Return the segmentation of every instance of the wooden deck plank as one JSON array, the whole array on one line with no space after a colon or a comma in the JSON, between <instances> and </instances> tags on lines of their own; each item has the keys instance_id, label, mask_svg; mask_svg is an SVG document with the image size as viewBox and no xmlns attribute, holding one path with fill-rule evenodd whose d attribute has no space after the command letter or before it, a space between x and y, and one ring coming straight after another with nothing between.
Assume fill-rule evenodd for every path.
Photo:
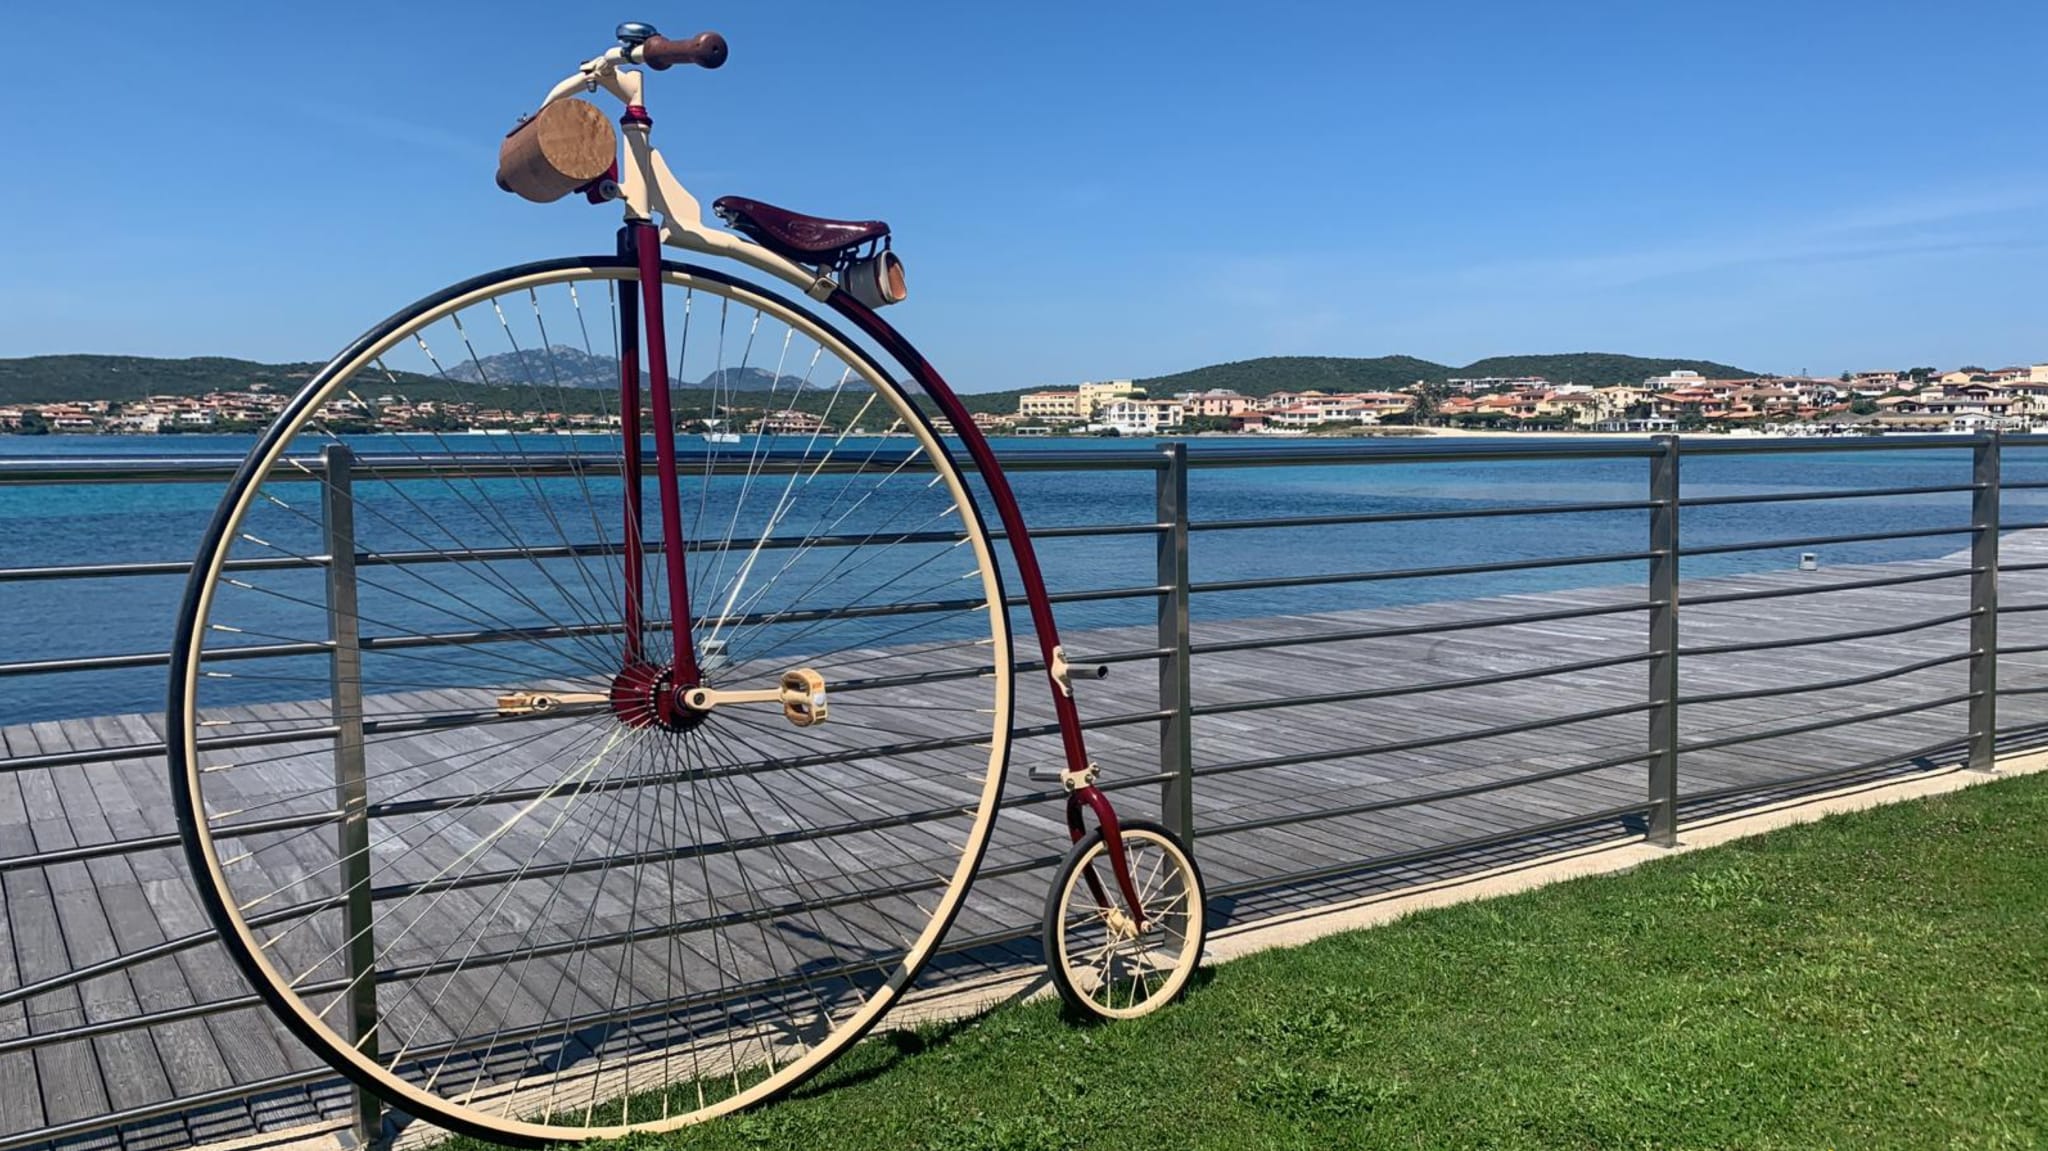
<instances>
[{"instance_id":1,"label":"wooden deck plank","mask_svg":"<svg viewBox=\"0 0 2048 1151\"><path fill-rule=\"evenodd\" d=\"M1196 704L1446 681L1643 652L1646 614L1624 613L1198 656L1192 682ZM1275 817L1498 781L1640 748L1648 718L1635 713L1547 728L1198 778L1195 803L1202 824ZM1370 701L1202 716L1194 723L1197 766L1441 737L1641 701L1647 669L1629 663L1502 684L1445 688ZM1644 796L1643 768L1629 764L1511 789L1204 838L1198 849L1212 885L1353 864L1613 807ZM854 862L880 875L944 848L921 828L884 840L913 858L848 856L834 843L792 845L765 853L745 870L725 856L691 869L625 868L560 884L534 881L447 896L448 922L415 941L427 959L459 945L467 923L491 946L518 942L526 926L574 912L616 924L656 895L703 907L745 908L780 891L826 890L851 881ZM175 850L8 875L0 981L31 978L206 927ZM1762 572L1686 582L1685 596L1774 588L1811 588L1798 598L1684 607L1682 637L1688 647L1849 632L1961 610L1966 601L1960 579L1880 589L1826 590L1828 584L1956 566L1939 560ZM161 757L0 776L0 841L42 851L171 831ZM161 1084L129 1048L35 1052L33 1082L105 1063L124 1100L203 1090L316 1063L259 1010L151 1030ZM667 995L664 956L645 946L525 964L499 978L468 972L438 1005L401 1008L392 1025L454 1032L480 1019L563 1010L567 986L579 1012ZM934 807L969 796L932 783L930 765L911 759L790 773L770 802L736 787L698 837L743 836L860 817L920 798ZM1680 768L1686 790L1759 783L1866 760L1964 728L1965 707L1951 706L1686 754ZM1198 600L1195 644L1453 624L1525 613L1641 603L1640 587L1613 585L1255 619L1209 619ZM1685 694L1790 686L1873 673L1968 645L1965 622L1895 636L1786 648L1761 655L1689 656L1681 667ZM1699 742L1937 698L1965 689L1968 669L1960 662L1864 686L1680 709L1683 740ZM211 946L32 1003L38 1031L75 1019L225 998L245 990L232 966ZM526 780L561 738L545 736L514 760L476 763L471 742L453 732L388 749L382 785L436 795L449 760L464 764L463 783L489 787ZM470 808L393 828L387 853L410 852L393 874L425 879L495 833L496 816ZM161 717L128 714L0 730L0 744L11 757L45 746L119 746L161 739ZM1037 869L979 884L955 930L965 935L1035 922L1048 873ZM563 829L583 837L576 849L641 850L674 835L620 797L588 805ZM223 776L238 798L261 805L305 787L321 743L249 752L248 769ZM992 866L1058 852L1065 840L1057 802L1006 810L986 863ZM1101 717L1156 708L1154 667L1146 660L1082 688L1083 715ZM1090 746L1115 781L1156 770L1155 724L1097 730ZM253 731L324 722L324 703L304 701L249 707L228 730ZM1158 642L1151 626L1098 627L1065 637L1076 653L1145 649ZM810 944L733 932L730 961L770 968ZM276 883L332 866L332 842L310 835L274 861ZM1025 771L1057 760L1055 739L1018 739L1006 795L1039 792ZM541 843L531 838L496 840L478 853L478 867L516 866ZM818 933L887 931L871 908L817 916ZM457 693L425 689L371 702L374 708L441 708L465 702ZM2048 573L2023 573L2009 583L2007 602L2048 599ZM2048 642L2048 618L2012 617L2005 642ZM1019 724L1045 722L1048 711L1032 680L1020 681ZM1395 885L1435 873L1430 862L1381 868L1369 882ZM103 1094L63 1094L48 1120L107 1105ZM1157 792L1147 786L1118 793L1120 811L1149 816ZM2048 720L2048 697L2015 697L2006 714ZM889 724L912 734L944 728L934 717L902 711ZM1030 940L963 964L1014 962L1036 951ZM972 698L970 680L928 693L940 705ZM2048 656L2013 668L2028 683L2048 683ZM802 738L778 731L762 748L794 750ZM314 1105L298 1093L278 1113L305 1116ZM2048 559L2048 538L2024 541Z\"/></svg>"}]
</instances>

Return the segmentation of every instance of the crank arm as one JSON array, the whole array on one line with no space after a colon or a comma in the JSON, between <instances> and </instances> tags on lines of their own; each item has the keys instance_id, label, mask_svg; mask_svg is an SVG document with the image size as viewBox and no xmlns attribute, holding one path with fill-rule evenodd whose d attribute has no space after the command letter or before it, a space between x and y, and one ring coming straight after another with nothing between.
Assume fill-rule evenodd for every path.
<instances>
[{"instance_id":1,"label":"crank arm","mask_svg":"<svg viewBox=\"0 0 2048 1151\"><path fill-rule=\"evenodd\" d=\"M786 719L796 727L809 727L825 722L828 714L827 689L823 677L814 670L805 668L785 673L776 689L726 690L704 686L690 688L681 693L684 705L694 711L707 712L721 706L743 704L776 703L781 705Z\"/></svg>"}]
</instances>

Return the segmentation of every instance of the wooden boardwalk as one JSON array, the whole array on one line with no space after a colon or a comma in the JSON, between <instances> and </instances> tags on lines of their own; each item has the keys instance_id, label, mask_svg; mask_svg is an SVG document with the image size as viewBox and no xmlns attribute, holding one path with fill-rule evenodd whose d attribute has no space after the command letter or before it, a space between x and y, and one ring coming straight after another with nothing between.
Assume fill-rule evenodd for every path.
<instances>
[{"instance_id":1,"label":"wooden boardwalk","mask_svg":"<svg viewBox=\"0 0 2048 1151\"><path fill-rule=\"evenodd\" d=\"M1354 612L1195 622L1194 699L1195 737L1197 852L1216 899L1212 922L1238 922L1491 862L1501 851L1540 852L1568 839L1639 834L1640 821L1616 817L1536 841L1432 858L1444 846L1610 811L1644 800L1645 768L1638 761L1480 794L1391 808L1385 803L1637 753L1646 735L1644 664L1629 661L1533 679L1272 710L1226 710L1237 703L1461 680L1643 653L1646 616L1639 610L1509 626L1435 630L1488 617L1641 604L1640 587L1602 587ZM322 1065L255 1007L57 1044L34 1042L48 1032L236 999L248 990L214 944L140 963L0 1010L0 1139ZM47 866L5 868L6 857L174 834L162 759L0 773L0 992L209 930L175 847ZM1688 745L1866 715L1856 724L1690 751L1681 761L1682 793L1692 795L1884 760L1966 735L1965 703L1881 715L1967 691L1967 666L1958 660L1879 680L1868 676L1968 650L1968 622L1959 620L1900 634L1748 653L1687 655L1680 664L1684 696L1845 681L1828 691L1684 707L1680 739ZM1687 649L1871 630L1965 611L1968 582L1956 558L1687 581L1680 642ZM1057 802L1034 802L1005 811L988 858L1021 869L978 885L954 937L989 940L939 963L927 985L1038 961L1034 930L1049 869L1023 865L1058 853L1065 839ZM346 1094L330 1081L69 1140L69 1146L182 1146L339 1116ZM0 727L0 749L8 758L160 741L161 716L124 715ZM1158 707L1152 666L1134 661L1080 690L1089 719L1148 712ZM1110 783L1157 770L1157 725L1149 721L1099 729L1090 743ZM1729 605L1692 602L1730 592L1837 584L1914 573L1945 578ZM1018 798L1048 790L1028 773L1052 767L1056 748L1043 738L1018 742L1009 791ZM1242 640L1311 639L1359 629L1415 629L1404 635L1201 655L1202 646ZM1067 636L1076 657L1155 646L1149 627ZM2003 659L2001 687L2048 687L2048 655ZM2048 724L2048 694L2001 700L2001 727ZM2048 603L2048 571L2004 576L2003 604ZM2048 612L2005 617L2005 646L2048 642ZM2006 561L2048 559L2048 532L2007 536ZM1020 682L1020 726L1047 721L1035 676ZM1150 785L1117 793L1125 814L1156 814L1157 794ZM549 968L519 993L539 1000L565 973ZM1532 721L1588 713L1598 718L1527 731ZM276 705L280 715L316 716L315 705ZM1302 822L1274 823L1289 816L1364 808ZM1248 767L1265 759L1299 756L1304 762Z\"/></svg>"}]
</instances>

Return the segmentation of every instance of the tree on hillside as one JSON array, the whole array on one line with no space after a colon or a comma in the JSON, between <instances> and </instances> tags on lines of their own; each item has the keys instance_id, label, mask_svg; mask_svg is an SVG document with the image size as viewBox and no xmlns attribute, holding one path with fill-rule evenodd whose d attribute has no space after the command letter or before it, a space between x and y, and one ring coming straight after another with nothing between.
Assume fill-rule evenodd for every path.
<instances>
[{"instance_id":1,"label":"tree on hillside","mask_svg":"<svg viewBox=\"0 0 2048 1151\"><path fill-rule=\"evenodd\" d=\"M1412 422L1418 425L1426 425L1434 422L1440 411L1444 385L1425 380L1413 389L1414 399L1410 409L1407 414Z\"/></svg>"},{"instance_id":2,"label":"tree on hillside","mask_svg":"<svg viewBox=\"0 0 2048 1151\"><path fill-rule=\"evenodd\" d=\"M1852 399L1849 404L1849 411L1854 414L1861 415L1871 415L1879 411L1879 406L1875 400L1869 397L1859 396Z\"/></svg>"}]
</instances>

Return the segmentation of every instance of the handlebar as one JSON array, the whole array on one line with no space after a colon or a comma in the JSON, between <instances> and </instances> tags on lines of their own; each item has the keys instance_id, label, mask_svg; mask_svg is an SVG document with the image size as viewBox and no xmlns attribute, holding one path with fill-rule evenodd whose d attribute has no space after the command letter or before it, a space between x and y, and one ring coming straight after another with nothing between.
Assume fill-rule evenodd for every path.
<instances>
[{"instance_id":1,"label":"handlebar","mask_svg":"<svg viewBox=\"0 0 2048 1151\"><path fill-rule=\"evenodd\" d=\"M708 69L717 69L725 63L728 57L728 44L720 34L708 31L686 40L673 40L656 34L648 36L639 46L635 53L640 63L654 70L664 70L676 65L695 65Z\"/></svg>"}]
</instances>

